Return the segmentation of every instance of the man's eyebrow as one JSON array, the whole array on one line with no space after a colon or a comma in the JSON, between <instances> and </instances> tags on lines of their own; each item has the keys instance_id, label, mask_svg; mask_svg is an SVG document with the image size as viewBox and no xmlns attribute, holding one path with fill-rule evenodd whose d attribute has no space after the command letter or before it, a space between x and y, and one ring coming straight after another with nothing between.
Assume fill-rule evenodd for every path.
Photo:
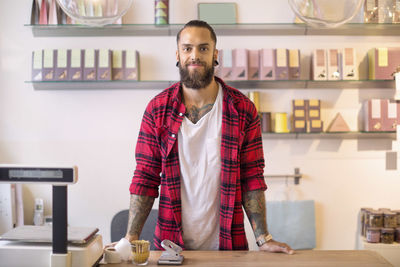
<instances>
[{"instance_id":1,"label":"man's eyebrow","mask_svg":"<svg viewBox=\"0 0 400 267\"><path fill-rule=\"evenodd\" d=\"M210 46L210 44L208 43L203 43L201 44L197 45L199 46ZM190 46L195 46L192 44L180 44L183 46L187 46L185 47Z\"/></svg>"}]
</instances>

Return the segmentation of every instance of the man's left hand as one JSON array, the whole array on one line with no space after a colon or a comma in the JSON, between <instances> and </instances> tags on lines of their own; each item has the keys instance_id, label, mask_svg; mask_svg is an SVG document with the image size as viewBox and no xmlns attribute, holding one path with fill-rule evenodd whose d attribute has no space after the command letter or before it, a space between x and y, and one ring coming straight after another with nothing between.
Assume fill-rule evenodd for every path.
<instances>
[{"instance_id":1,"label":"man's left hand","mask_svg":"<svg viewBox=\"0 0 400 267\"><path fill-rule=\"evenodd\" d=\"M280 253L293 254L294 252L294 250L288 245L287 244L278 242L274 240L270 240L262 245L263 246L259 247L260 251L265 251L277 253L282 252Z\"/></svg>"}]
</instances>

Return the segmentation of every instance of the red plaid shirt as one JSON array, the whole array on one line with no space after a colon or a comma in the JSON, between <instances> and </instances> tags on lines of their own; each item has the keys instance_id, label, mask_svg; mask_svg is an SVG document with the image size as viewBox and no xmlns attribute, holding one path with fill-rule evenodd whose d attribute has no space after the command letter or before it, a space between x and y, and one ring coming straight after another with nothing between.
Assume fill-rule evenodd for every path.
<instances>
[{"instance_id":1,"label":"red plaid shirt","mask_svg":"<svg viewBox=\"0 0 400 267\"><path fill-rule=\"evenodd\" d=\"M181 212L180 173L177 138L179 129L185 113L185 107L181 99L181 84L177 83L163 91L150 101L144 113L136 148L136 167L130 188L130 194L158 197L158 189L160 185L159 213L154 238L155 246L161 250L161 240L168 239L183 247ZM219 242L220 250L248 250L248 246L244 228L244 214L242 208L242 193L251 190L267 190L263 174L264 162L260 122L255 106L249 99L236 89L228 86L220 78L215 78L223 87L223 111L221 145L221 191L220 214L220 235Z\"/></svg>"}]
</instances>

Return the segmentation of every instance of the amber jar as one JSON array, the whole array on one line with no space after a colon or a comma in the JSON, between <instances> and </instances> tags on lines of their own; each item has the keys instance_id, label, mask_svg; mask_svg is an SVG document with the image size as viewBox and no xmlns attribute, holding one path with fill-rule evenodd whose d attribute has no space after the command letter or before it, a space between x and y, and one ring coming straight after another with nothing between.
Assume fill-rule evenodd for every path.
<instances>
[{"instance_id":1,"label":"amber jar","mask_svg":"<svg viewBox=\"0 0 400 267\"><path fill-rule=\"evenodd\" d=\"M368 226L373 227L383 227L383 212L377 211L370 211L368 214Z\"/></svg>"},{"instance_id":2,"label":"amber jar","mask_svg":"<svg viewBox=\"0 0 400 267\"><path fill-rule=\"evenodd\" d=\"M387 228L396 228L397 226L397 214L394 212L384 212L384 227Z\"/></svg>"},{"instance_id":3,"label":"amber jar","mask_svg":"<svg viewBox=\"0 0 400 267\"><path fill-rule=\"evenodd\" d=\"M382 228L381 231L381 242L387 244L391 244L395 241L394 240L395 229L391 228Z\"/></svg>"},{"instance_id":4,"label":"amber jar","mask_svg":"<svg viewBox=\"0 0 400 267\"><path fill-rule=\"evenodd\" d=\"M378 243L380 242L381 228L375 227L367 227L366 232L366 238L367 242L372 243Z\"/></svg>"}]
</instances>

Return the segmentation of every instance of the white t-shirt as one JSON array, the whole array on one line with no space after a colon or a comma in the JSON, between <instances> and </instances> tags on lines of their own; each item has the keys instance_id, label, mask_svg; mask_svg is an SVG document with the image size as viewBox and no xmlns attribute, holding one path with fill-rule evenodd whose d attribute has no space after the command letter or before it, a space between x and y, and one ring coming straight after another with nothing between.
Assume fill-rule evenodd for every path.
<instances>
[{"instance_id":1,"label":"white t-shirt","mask_svg":"<svg viewBox=\"0 0 400 267\"><path fill-rule=\"evenodd\" d=\"M180 164L181 180L182 221L183 233L183 238L186 249L201 250L219 250L219 244L220 181L221 165L221 157L220 153L221 145L222 105L223 95L221 85L219 85L219 89L217 97L211 110L206 114L195 124L185 117L179 130L178 137L179 160Z\"/></svg>"}]
</instances>

